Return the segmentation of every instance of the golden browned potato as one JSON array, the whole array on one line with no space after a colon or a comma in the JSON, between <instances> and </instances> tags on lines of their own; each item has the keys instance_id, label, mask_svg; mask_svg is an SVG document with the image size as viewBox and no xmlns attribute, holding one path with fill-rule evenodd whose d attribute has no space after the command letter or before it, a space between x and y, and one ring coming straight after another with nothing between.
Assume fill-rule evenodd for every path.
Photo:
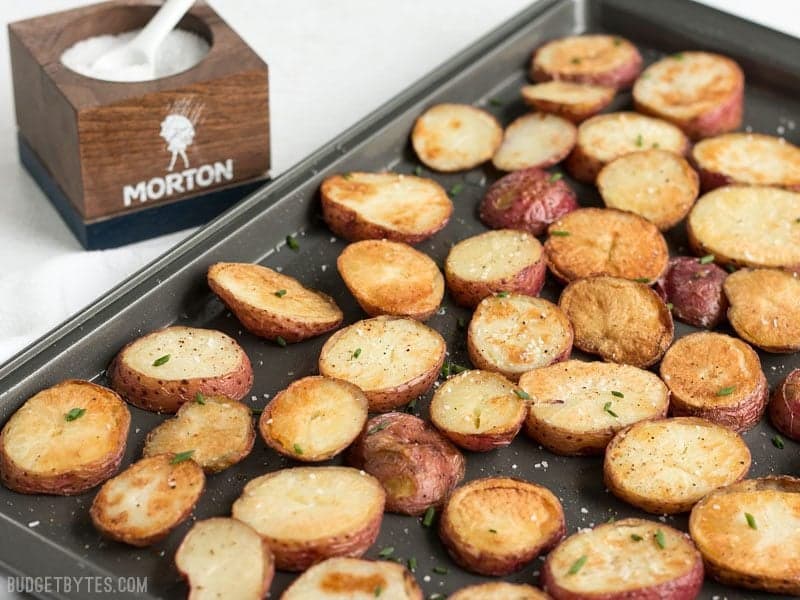
<instances>
[{"instance_id":1,"label":"golden browned potato","mask_svg":"<svg viewBox=\"0 0 800 600\"><path fill-rule=\"evenodd\" d=\"M188 600L217 600L223 598L234 598L238 600L262 600L267 594L274 575L274 558L268 544L251 527L235 519L223 517L217 517L196 522L184 538L175 555L175 563L179 572L187 581L189 588Z\"/></svg>"},{"instance_id":2,"label":"golden browned potato","mask_svg":"<svg viewBox=\"0 0 800 600\"><path fill-rule=\"evenodd\" d=\"M537 484L505 477L492 477L474 480L455 490L448 500L441 515L439 532L442 542L453 559L465 569L483 575L506 575L518 570L544 552L548 552L565 534L565 523L563 509L558 499L550 490Z\"/></svg>"},{"instance_id":3,"label":"golden browned potato","mask_svg":"<svg viewBox=\"0 0 800 600\"><path fill-rule=\"evenodd\" d=\"M124 453L130 424L130 414L126 405L115 392L87 381L67 380L36 394L25 402L7 421L0 434L0 479L5 486L19 493L69 495L82 493L112 476L118 469Z\"/></svg>"},{"instance_id":4,"label":"golden browned potato","mask_svg":"<svg viewBox=\"0 0 800 600\"><path fill-rule=\"evenodd\" d=\"M559 116L542 112L525 114L509 124L504 133L503 142L493 157L492 162L497 169L504 171L514 171L530 168L545 168L561 162L570 152L575 145L577 130L573 123Z\"/></svg>"},{"instance_id":5,"label":"golden browned potato","mask_svg":"<svg viewBox=\"0 0 800 600\"><path fill-rule=\"evenodd\" d=\"M185 454L164 454L141 459L104 484L94 499L90 511L90 517L95 527L105 536L116 541L139 547L148 546L166 537L173 528L189 518L204 488L205 478L202 468Z\"/></svg>"},{"instance_id":6,"label":"golden browned potato","mask_svg":"<svg viewBox=\"0 0 800 600\"><path fill-rule=\"evenodd\" d=\"M333 233L349 241L356 241L368 239L386 239L411 244L415 244L427 239L445 227L453 211L453 205L444 188L432 179L394 173L378 173L353 172L329 177L323 181L321 188L321 202L323 218Z\"/></svg>"},{"instance_id":7,"label":"golden browned potato","mask_svg":"<svg viewBox=\"0 0 800 600\"><path fill-rule=\"evenodd\" d=\"M462 588L448 597L448 600L549 600L550 596L535 587L525 584L513 584L505 582L490 582L492 583L476 584Z\"/></svg>"},{"instance_id":8,"label":"golden browned potato","mask_svg":"<svg viewBox=\"0 0 800 600\"><path fill-rule=\"evenodd\" d=\"M444 294L444 279L436 264L430 257L406 244L384 240L365 240L348 245L337 258L337 268L345 284L365 312L370 316L386 315L407 316L420 320L427 320L437 311Z\"/></svg>"},{"instance_id":9,"label":"golden browned potato","mask_svg":"<svg viewBox=\"0 0 800 600\"><path fill-rule=\"evenodd\" d=\"M574 123L578 123L598 113L611 103L616 91L613 87L553 80L532 85L526 85L521 88L521 94L525 103L531 107L542 112L554 114L569 120Z\"/></svg>"},{"instance_id":10,"label":"golden browned potato","mask_svg":"<svg viewBox=\"0 0 800 600\"><path fill-rule=\"evenodd\" d=\"M264 266L244 263L217 263L208 268L208 285L230 309L246 329L255 335L285 343L293 343L331 331L340 325L344 315L333 299L325 294L305 287L295 279Z\"/></svg>"},{"instance_id":11,"label":"golden browned potato","mask_svg":"<svg viewBox=\"0 0 800 600\"><path fill-rule=\"evenodd\" d=\"M248 482L241 495L232 505L232 517L249 525L266 540L274 555L277 569L288 571L302 571L327 558L342 556L359 557L373 544L379 532L384 510L385 494L378 480L366 473L348 467L328 466L324 467L298 467L267 473Z\"/></svg>"},{"instance_id":12,"label":"golden browned potato","mask_svg":"<svg viewBox=\"0 0 800 600\"><path fill-rule=\"evenodd\" d=\"M697 332L681 338L667 351L660 365L660 375L671 391L671 413L676 416L698 416L740 432L751 428L760 420L768 399L768 386L758 355L750 346L740 340L723 334L708 332Z\"/></svg>"}]
</instances>

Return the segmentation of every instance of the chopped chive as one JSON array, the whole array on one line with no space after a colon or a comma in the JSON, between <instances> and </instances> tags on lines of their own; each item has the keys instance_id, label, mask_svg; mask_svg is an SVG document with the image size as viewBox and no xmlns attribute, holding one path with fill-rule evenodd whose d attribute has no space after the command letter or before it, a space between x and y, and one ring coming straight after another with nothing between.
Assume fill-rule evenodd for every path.
<instances>
[{"instance_id":1,"label":"chopped chive","mask_svg":"<svg viewBox=\"0 0 800 600\"><path fill-rule=\"evenodd\" d=\"M287 346L287 342L286 341L283 337L279 336L278 335L275 339L276 344L277 344L282 347L286 347Z\"/></svg>"},{"instance_id":2,"label":"chopped chive","mask_svg":"<svg viewBox=\"0 0 800 600\"><path fill-rule=\"evenodd\" d=\"M735 265L731 264L727 264L726 266L725 264L725 269L730 273L736 272L737 268Z\"/></svg>"},{"instance_id":3,"label":"chopped chive","mask_svg":"<svg viewBox=\"0 0 800 600\"><path fill-rule=\"evenodd\" d=\"M572 564L567 573L569 575L573 575L578 573L582 568L585 564L588 558L587 555L583 555L579 558Z\"/></svg>"},{"instance_id":4,"label":"chopped chive","mask_svg":"<svg viewBox=\"0 0 800 600\"><path fill-rule=\"evenodd\" d=\"M708 264L714 262L715 258L715 254L710 254L704 256L699 259L699 264Z\"/></svg>"},{"instance_id":5,"label":"chopped chive","mask_svg":"<svg viewBox=\"0 0 800 600\"><path fill-rule=\"evenodd\" d=\"M672 54L672 58L676 60L683 60L684 56L685 55L681 52L679 52L673 55Z\"/></svg>"},{"instance_id":6,"label":"chopped chive","mask_svg":"<svg viewBox=\"0 0 800 600\"><path fill-rule=\"evenodd\" d=\"M530 396L526 391L521 389L515 388L514 393L521 399L525 400L529 400Z\"/></svg>"},{"instance_id":7,"label":"chopped chive","mask_svg":"<svg viewBox=\"0 0 800 600\"><path fill-rule=\"evenodd\" d=\"M672 311L674 307L674 304L670 302L666 304L666 306L668 309L668 310Z\"/></svg>"},{"instance_id":8,"label":"chopped chive","mask_svg":"<svg viewBox=\"0 0 800 600\"><path fill-rule=\"evenodd\" d=\"M622 44L622 40L619 38L614 38L613 42L614 46L619 46Z\"/></svg>"},{"instance_id":9,"label":"chopped chive","mask_svg":"<svg viewBox=\"0 0 800 600\"><path fill-rule=\"evenodd\" d=\"M286 295L287 294L287 290L283 289L275 291L274 294L274 295L280 298Z\"/></svg>"},{"instance_id":10,"label":"chopped chive","mask_svg":"<svg viewBox=\"0 0 800 600\"><path fill-rule=\"evenodd\" d=\"M747 523L750 528L756 530L758 529L756 521L754 517L751 513L745 512L745 516L746 520Z\"/></svg>"},{"instance_id":11,"label":"chopped chive","mask_svg":"<svg viewBox=\"0 0 800 600\"><path fill-rule=\"evenodd\" d=\"M417 398L413 398L408 404L405 409L407 413L414 413L412 412L416 409L417 399Z\"/></svg>"},{"instance_id":12,"label":"chopped chive","mask_svg":"<svg viewBox=\"0 0 800 600\"><path fill-rule=\"evenodd\" d=\"M610 524L616 522L616 517L612 516L606 520L606 523Z\"/></svg>"},{"instance_id":13,"label":"chopped chive","mask_svg":"<svg viewBox=\"0 0 800 600\"><path fill-rule=\"evenodd\" d=\"M493 98L489 99L489 104L492 106L503 106L504 102L501 100L497 98Z\"/></svg>"},{"instance_id":14,"label":"chopped chive","mask_svg":"<svg viewBox=\"0 0 800 600\"><path fill-rule=\"evenodd\" d=\"M73 421L83 416L86 412L86 408L80 408L76 407L68 411L64 416L65 420L69 422Z\"/></svg>"},{"instance_id":15,"label":"chopped chive","mask_svg":"<svg viewBox=\"0 0 800 600\"><path fill-rule=\"evenodd\" d=\"M611 391L612 396L620 398L624 398L624 393L614 390Z\"/></svg>"},{"instance_id":16,"label":"chopped chive","mask_svg":"<svg viewBox=\"0 0 800 600\"><path fill-rule=\"evenodd\" d=\"M381 558L388 558L394 553L395 549L393 546L389 546L384 548L377 554Z\"/></svg>"},{"instance_id":17,"label":"chopped chive","mask_svg":"<svg viewBox=\"0 0 800 600\"><path fill-rule=\"evenodd\" d=\"M451 372L451 366L449 362L445 362L442 366L440 370L440 376L444 378L448 378Z\"/></svg>"},{"instance_id":18,"label":"chopped chive","mask_svg":"<svg viewBox=\"0 0 800 600\"><path fill-rule=\"evenodd\" d=\"M611 409L612 403L613 402L609 401L604 404L603 410L607 413L613 417L618 418L618 414L616 413Z\"/></svg>"},{"instance_id":19,"label":"chopped chive","mask_svg":"<svg viewBox=\"0 0 800 600\"><path fill-rule=\"evenodd\" d=\"M548 233L552 236L565 237L570 235L571 234L567 231L559 230L553 230Z\"/></svg>"},{"instance_id":20,"label":"chopped chive","mask_svg":"<svg viewBox=\"0 0 800 600\"><path fill-rule=\"evenodd\" d=\"M449 573L449 571L446 567L436 566L432 568L432 572L439 574L445 575Z\"/></svg>"},{"instance_id":21,"label":"chopped chive","mask_svg":"<svg viewBox=\"0 0 800 600\"><path fill-rule=\"evenodd\" d=\"M296 239L291 235L287 235L286 238L286 243L289 248L294 251L298 251L300 246Z\"/></svg>"},{"instance_id":22,"label":"chopped chive","mask_svg":"<svg viewBox=\"0 0 800 600\"><path fill-rule=\"evenodd\" d=\"M176 454L171 458L170 463L174 465L185 461L190 459L194 453L194 450L190 450L182 452Z\"/></svg>"},{"instance_id":23,"label":"chopped chive","mask_svg":"<svg viewBox=\"0 0 800 600\"><path fill-rule=\"evenodd\" d=\"M466 328L467 322L466 324L466 319L463 317L459 317L457 321L457 327L462 330Z\"/></svg>"},{"instance_id":24,"label":"chopped chive","mask_svg":"<svg viewBox=\"0 0 800 600\"><path fill-rule=\"evenodd\" d=\"M635 143L637 147L642 147L643 145L643 136L640 134L638 134L636 138Z\"/></svg>"},{"instance_id":25,"label":"chopped chive","mask_svg":"<svg viewBox=\"0 0 800 600\"><path fill-rule=\"evenodd\" d=\"M422 167L419 165L417 165L414 170L414 174L419 177L420 176L422 176L423 172Z\"/></svg>"},{"instance_id":26,"label":"chopped chive","mask_svg":"<svg viewBox=\"0 0 800 600\"><path fill-rule=\"evenodd\" d=\"M407 562L408 568L412 573L416 571L417 565L417 559L414 557L410 557Z\"/></svg>"},{"instance_id":27,"label":"chopped chive","mask_svg":"<svg viewBox=\"0 0 800 600\"><path fill-rule=\"evenodd\" d=\"M194 400L197 404L204 405L206 404L205 398L203 394L201 392L197 392Z\"/></svg>"},{"instance_id":28,"label":"chopped chive","mask_svg":"<svg viewBox=\"0 0 800 600\"><path fill-rule=\"evenodd\" d=\"M558 181L563 178L563 174L559 172L558 172L551 174L549 178L549 182L553 183Z\"/></svg>"},{"instance_id":29,"label":"chopped chive","mask_svg":"<svg viewBox=\"0 0 800 600\"><path fill-rule=\"evenodd\" d=\"M298 455L303 455L303 450L301 446L299 444L295 443L293 446L294 453Z\"/></svg>"},{"instance_id":30,"label":"chopped chive","mask_svg":"<svg viewBox=\"0 0 800 600\"><path fill-rule=\"evenodd\" d=\"M507 291L501 291L497 293L496 296L500 298L505 298L509 296L509 292Z\"/></svg>"},{"instance_id":31,"label":"chopped chive","mask_svg":"<svg viewBox=\"0 0 800 600\"><path fill-rule=\"evenodd\" d=\"M463 372L469 370L468 367L461 365L453 363L451 363L451 372L454 374L458 374Z\"/></svg>"},{"instance_id":32,"label":"chopped chive","mask_svg":"<svg viewBox=\"0 0 800 600\"><path fill-rule=\"evenodd\" d=\"M166 354L156 359L152 364L152 366L160 366L164 364L169 361L171 356L170 354Z\"/></svg>"},{"instance_id":33,"label":"chopped chive","mask_svg":"<svg viewBox=\"0 0 800 600\"><path fill-rule=\"evenodd\" d=\"M638 283L648 284L650 283L650 279L646 277L638 277L640 278L636 278L632 281L634 281Z\"/></svg>"},{"instance_id":34,"label":"chopped chive","mask_svg":"<svg viewBox=\"0 0 800 600\"><path fill-rule=\"evenodd\" d=\"M658 545L660 549L666 549L666 542L665 537L663 531L659 529L654 535L654 539L656 544Z\"/></svg>"},{"instance_id":35,"label":"chopped chive","mask_svg":"<svg viewBox=\"0 0 800 600\"><path fill-rule=\"evenodd\" d=\"M800 218L796 218L795 221L795 223L800 223Z\"/></svg>"},{"instance_id":36,"label":"chopped chive","mask_svg":"<svg viewBox=\"0 0 800 600\"><path fill-rule=\"evenodd\" d=\"M251 411L253 415L258 415L263 413L264 409L262 408L251 408Z\"/></svg>"},{"instance_id":37,"label":"chopped chive","mask_svg":"<svg viewBox=\"0 0 800 600\"><path fill-rule=\"evenodd\" d=\"M735 390L735 386L727 386L729 387L724 387L719 390L716 392L716 396L720 397L721 396L727 396L732 394Z\"/></svg>"},{"instance_id":38,"label":"chopped chive","mask_svg":"<svg viewBox=\"0 0 800 600\"><path fill-rule=\"evenodd\" d=\"M652 148L654 149L658 149L660 146L661 145L657 142L653 142L652 144Z\"/></svg>"},{"instance_id":39,"label":"chopped chive","mask_svg":"<svg viewBox=\"0 0 800 600\"><path fill-rule=\"evenodd\" d=\"M772 443L775 447L779 449L783 449L785 448L785 444L783 439L780 435L776 435L771 438Z\"/></svg>"},{"instance_id":40,"label":"chopped chive","mask_svg":"<svg viewBox=\"0 0 800 600\"><path fill-rule=\"evenodd\" d=\"M378 432L383 430L384 429L390 425L389 421L383 421L368 430L367 435L371 435Z\"/></svg>"},{"instance_id":41,"label":"chopped chive","mask_svg":"<svg viewBox=\"0 0 800 600\"><path fill-rule=\"evenodd\" d=\"M451 187L449 192L451 196L456 196L462 191L464 187L464 183L456 183Z\"/></svg>"},{"instance_id":42,"label":"chopped chive","mask_svg":"<svg viewBox=\"0 0 800 600\"><path fill-rule=\"evenodd\" d=\"M352 176L353 175L349 172L347 172L342 174L342 178L346 180L349 180Z\"/></svg>"},{"instance_id":43,"label":"chopped chive","mask_svg":"<svg viewBox=\"0 0 800 600\"><path fill-rule=\"evenodd\" d=\"M488 531L491 533L496 534L497 532L497 530L493 528L490 528Z\"/></svg>"},{"instance_id":44,"label":"chopped chive","mask_svg":"<svg viewBox=\"0 0 800 600\"><path fill-rule=\"evenodd\" d=\"M374 595L375 597L379 597L380 596L382 592L382 588L379 586L377 587L376 587L374 591Z\"/></svg>"},{"instance_id":45,"label":"chopped chive","mask_svg":"<svg viewBox=\"0 0 800 600\"><path fill-rule=\"evenodd\" d=\"M423 518L422 524L425 528L430 527L432 523L435 516L436 511L434 507L430 506L426 511Z\"/></svg>"},{"instance_id":46,"label":"chopped chive","mask_svg":"<svg viewBox=\"0 0 800 600\"><path fill-rule=\"evenodd\" d=\"M574 57L571 59L571 63L574 64L580 64L581 60L579 57Z\"/></svg>"},{"instance_id":47,"label":"chopped chive","mask_svg":"<svg viewBox=\"0 0 800 600\"><path fill-rule=\"evenodd\" d=\"M352 354L351 356L351 360L354 359L358 359L361 354L362 350L361 348L357 348Z\"/></svg>"},{"instance_id":48,"label":"chopped chive","mask_svg":"<svg viewBox=\"0 0 800 600\"><path fill-rule=\"evenodd\" d=\"M433 593L428 596L428 600L444 600L445 596L443 594L439 593Z\"/></svg>"},{"instance_id":49,"label":"chopped chive","mask_svg":"<svg viewBox=\"0 0 800 600\"><path fill-rule=\"evenodd\" d=\"M638 542L643 540L642 536L641 536L637 534L631 534L631 536L630 536L632 540Z\"/></svg>"}]
</instances>

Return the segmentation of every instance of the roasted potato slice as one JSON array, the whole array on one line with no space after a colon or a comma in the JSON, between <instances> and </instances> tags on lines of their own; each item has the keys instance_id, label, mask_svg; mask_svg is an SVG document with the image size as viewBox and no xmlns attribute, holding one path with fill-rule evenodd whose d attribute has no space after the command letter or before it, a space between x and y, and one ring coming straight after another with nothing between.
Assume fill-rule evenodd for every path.
<instances>
[{"instance_id":1,"label":"roasted potato slice","mask_svg":"<svg viewBox=\"0 0 800 600\"><path fill-rule=\"evenodd\" d=\"M679 417L637 423L618 432L607 447L604 462L604 480L607 487L615 496L645 511L657 514L671 514L689 511L695 503L717 488L739 481L747 475L751 462L750 450L740 435L727 428L697 417Z\"/></svg>"},{"instance_id":2,"label":"roasted potato slice","mask_svg":"<svg viewBox=\"0 0 800 600\"><path fill-rule=\"evenodd\" d=\"M730 305L728 312L728 319L739 336L746 341L768 352L779 353L790 353L800 350L800 280L793 274L772 269L743 269L729 275L724 281L724 291Z\"/></svg>"},{"instance_id":3,"label":"roasted potato slice","mask_svg":"<svg viewBox=\"0 0 800 600\"><path fill-rule=\"evenodd\" d=\"M516 382L522 374L530 370L564 360L569 357L573 342L573 330L569 320L561 309L549 301L520 294L509 294L502 292L494 296L487 297L478 304L468 328L467 344L470 361L479 369L498 372Z\"/></svg>"},{"instance_id":4,"label":"roasted potato slice","mask_svg":"<svg viewBox=\"0 0 800 600\"><path fill-rule=\"evenodd\" d=\"M567 538L548 555L542 570L542 586L556 600L617 600L630 599L689 600L697 597L702 586L704 573L703 562L699 552L687 535L666 525L641 519L629 518L580 531Z\"/></svg>"},{"instance_id":5,"label":"roasted potato slice","mask_svg":"<svg viewBox=\"0 0 800 600\"><path fill-rule=\"evenodd\" d=\"M297 380L274 397L265 408L259 422L261 436L267 444L281 454L300 461L315 462L326 460L338 454L351 444L363 429L368 417L368 399L358 387L345 381L319 376L312 376Z\"/></svg>"},{"instance_id":6,"label":"roasted potato slice","mask_svg":"<svg viewBox=\"0 0 800 600\"><path fill-rule=\"evenodd\" d=\"M324 180L321 187L321 202L323 218L335 235L350 241L358 241L368 239L386 239L411 244L415 244L429 238L446 226L453 211L453 205L444 188L432 179L394 173L376 173L353 172L332 176Z\"/></svg>"},{"instance_id":7,"label":"roasted potato slice","mask_svg":"<svg viewBox=\"0 0 800 600\"><path fill-rule=\"evenodd\" d=\"M575 334L574 346L588 353L598 355L606 360L641 367L651 366L660 360L673 340L674 326L669 309L653 289L644 284L615 277L595 276L573 281L564 289L559 300L559 305L572 324Z\"/></svg>"},{"instance_id":8,"label":"roasted potato slice","mask_svg":"<svg viewBox=\"0 0 800 600\"><path fill-rule=\"evenodd\" d=\"M175 555L176 567L190 587L188 600L216 600L222 598L234 598L238 600L262 600L267 594L274 575L274 557L266 542L247 524L232 518L216 517L196 522L184 538Z\"/></svg>"},{"instance_id":9,"label":"roasted potato slice","mask_svg":"<svg viewBox=\"0 0 800 600\"><path fill-rule=\"evenodd\" d=\"M0 479L6 487L19 493L67 495L79 494L97 485L113 475L118 469L124 453L131 419L127 406L115 392L87 381L67 380L37 393L26 401L7 421L0 434Z\"/></svg>"},{"instance_id":10,"label":"roasted potato slice","mask_svg":"<svg viewBox=\"0 0 800 600\"><path fill-rule=\"evenodd\" d=\"M448 600L550 600L550 596L535 587L525 584L515 584L504 582L489 582L491 583L477 584L462 588L448 597Z\"/></svg>"},{"instance_id":11,"label":"roasted potato slice","mask_svg":"<svg viewBox=\"0 0 800 600\"><path fill-rule=\"evenodd\" d=\"M683 157L673 153L658 149L647 149L621 156L606 164L598 174L596 183L600 194L606 207L629 211L639 215L651 222L662 231L672 228L685 218L697 198L699 191L699 179L697 174Z\"/></svg>"},{"instance_id":12,"label":"roasted potato slice","mask_svg":"<svg viewBox=\"0 0 800 600\"><path fill-rule=\"evenodd\" d=\"M347 456L348 463L371 474L379 480L386 492L386 511L415 515L423 514L430 506L439 506L464 476L465 468L464 457L452 444L427 422L415 416L404 413L390 413L370 419L361 435L352 445Z\"/></svg>"},{"instance_id":13,"label":"roasted potato slice","mask_svg":"<svg viewBox=\"0 0 800 600\"><path fill-rule=\"evenodd\" d=\"M526 85L521 88L521 94L525 103L531 107L542 112L554 114L569 120L574 123L578 123L598 113L610 104L614 97L616 91L613 87L563 81L549 81L532 85Z\"/></svg>"},{"instance_id":14,"label":"roasted potato slice","mask_svg":"<svg viewBox=\"0 0 800 600\"><path fill-rule=\"evenodd\" d=\"M186 454L162 454L141 459L116 476L104 483L91 505L90 516L95 527L105 536L116 541L139 547L148 546L166 537L170 531L189 517L201 495L205 484L203 469Z\"/></svg>"},{"instance_id":15,"label":"roasted potato slice","mask_svg":"<svg viewBox=\"0 0 800 600\"><path fill-rule=\"evenodd\" d=\"M446 503L440 519L440 538L452 558L465 569L483 575L506 575L516 571L552 547L565 535L565 523L563 509L558 499L550 490L537 484L505 477L493 477L474 480L455 490Z\"/></svg>"},{"instance_id":16,"label":"roasted potato slice","mask_svg":"<svg viewBox=\"0 0 800 600\"><path fill-rule=\"evenodd\" d=\"M366 473L347 467L330 466L326 467L301 467L279 470L253 479L247 483L240 497L232 505L232 516L254 528L267 542L275 557L276 568L288 571L302 571L323 560L337 556L360 557L374 542L379 532L383 514L385 494L378 480Z\"/></svg>"},{"instance_id":17,"label":"roasted potato slice","mask_svg":"<svg viewBox=\"0 0 800 600\"><path fill-rule=\"evenodd\" d=\"M207 277L209 286L231 310L247 330L260 337L292 343L323 334L338 327L343 319L343 314L333 299L327 295L305 287L296 279L260 265L241 263L216 263L209 268Z\"/></svg>"},{"instance_id":18,"label":"roasted potato slice","mask_svg":"<svg viewBox=\"0 0 800 600\"><path fill-rule=\"evenodd\" d=\"M800 480L786 476L746 480L717 490L708 495L693 508L689 522L689 530L693 540L702 554L708 575L723 583L780 594L800 595L800 540L796 534L800 519Z\"/></svg>"},{"instance_id":19,"label":"roasted potato slice","mask_svg":"<svg viewBox=\"0 0 800 600\"><path fill-rule=\"evenodd\" d=\"M331 558L313 566L295 580L281 596L281 600L342 600L346 598L352 600L371 600L378 597L393 600L423 600L422 591L409 571L401 565L394 562L384 561L375 561L351 558Z\"/></svg>"},{"instance_id":20,"label":"roasted potato slice","mask_svg":"<svg viewBox=\"0 0 800 600\"><path fill-rule=\"evenodd\" d=\"M581 208L562 217L549 226L545 249L550 270L559 279L566 282L595 275L608 275L650 283L656 281L666 269L669 257L665 239L654 225L639 215L613 209Z\"/></svg>"},{"instance_id":21,"label":"roasted potato slice","mask_svg":"<svg viewBox=\"0 0 800 600\"><path fill-rule=\"evenodd\" d=\"M502 144L492 158L492 162L497 169L505 171L514 171L529 168L544 168L560 163L570 152L576 143L577 131L573 123L559 116L543 112L526 114L513 121L505 130Z\"/></svg>"},{"instance_id":22,"label":"roasted potato slice","mask_svg":"<svg viewBox=\"0 0 800 600\"><path fill-rule=\"evenodd\" d=\"M191 458L208 473L219 472L243 460L251 452L255 438L255 433L251 409L240 402L221 396L205 396L199 393L192 402L183 403L174 418L166 420L151 431L146 437L143 454L146 457L169 453L180 454L191 450Z\"/></svg>"},{"instance_id":23,"label":"roasted potato slice","mask_svg":"<svg viewBox=\"0 0 800 600\"><path fill-rule=\"evenodd\" d=\"M519 385L529 397L529 411L525 424L526 433L549 450L562 455L582 455L602 453L616 432L632 423L666 416L669 403L669 390L656 375L634 366L603 362L585 362L577 360L568 361L533 370L520 377Z\"/></svg>"},{"instance_id":24,"label":"roasted potato slice","mask_svg":"<svg viewBox=\"0 0 800 600\"><path fill-rule=\"evenodd\" d=\"M324 376L342 379L358 386L366 394L372 412L385 412L406 404L428 390L437 379L444 361L446 348L444 340L438 332L413 319L402 317L381 316L357 322L337 332L328 339L322 349L319 360L319 372Z\"/></svg>"},{"instance_id":25,"label":"roasted potato slice","mask_svg":"<svg viewBox=\"0 0 800 600\"><path fill-rule=\"evenodd\" d=\"M800 270L800 224L796 223L800 212L800 194L774 188L754 186L728 186L716 189L700 197L692 209L687 220L687 228L690 245L697 256L713 254L717 264L741 266Z\"/></svg>"},{"instance_id":26,"label":"roasted potato slice","mask_svg":"<svg viewBox=\"0 0 800 600\"><path fill-rule=\"evenodd\" d=\"M634 105L637 111L667 120L679 127L693 140L713 136L737 129L742 123L744 92L744 75L739 65L728 57L706 52L691 51L678 53L666 57L649 66L636 81L633 90Z\"/></svg>"},{"instance_id":27,"label":"roasted potato slice","mask_svg":"<svg viewBox=\"0 0 800 600\"><path fill-rule=\"evenodd\" d=\"M535 296L540 292L545 280L546 266L542 245L531 233L510 229L486 232L460 241L451 248L445 263L445 276L448 288L455 301L462 306L474 307L484 298L499 292L515 292Z\"/></svg>"},{"instance_id":28,"label":"roasted potato slice","mask_svg":"<svg viewBox=\"0 0 800 600\"><path fill-rule=\"evenodd\" d=\"M406 244L384 240L366 240L350 244L342 251L337 261L338 270L345 284L365 312L370 316L386 315L407 316L420 320L426 320L436 312L444 295L444 279L436 264L430 257Z\"/></svg>"},{"instance_id":29,"label":"roasted potato slice","mask_svg":"<svg viewBox=\"0 0 800 600\"><path fill-rule=\"evenodd\" d=\"M670 258L667 271L656 283L655 290L665 301L672 305L672 315L681 321L699 328L714 329L724 318L729 305L723 290L723 285L728 274L718 266L709 262L713 256L699 258L684 256Z\"/></svg>"},{"instance_id":30,"label":"roasted potato slice","mask_svg":"<svg viewBox=\"0 0 800 600\"><path fill-rule=\"evenodd\" d=\"M769 415L773 425L782 433L793 440L800 441L800 369L794 369L781 381L775 389L768 407Z\"/></svg>"},{"instance_id":31,"label":"roasted potato slice","mask_svg":"<svg viewBox=\"0 0 800 600\"><path fill-rule=\"evenodd\" d=\"M503 131L499 123L490 113L469 105L461 104L443 103L430 107L416 120L411 136L412 145L419 159L429 168L442 172L451 172L468 170L490 160L502 143Z\"/></svg>"},{"instance_id":32,"label":"roasted potato slice","mask_svg":"<svg viewBox=\"0 0 800 600\"><path fill-rule=\"evenodd\" d=\"M750 346L740 340L723 334L708 332L698 332L678 339L665 354L660 366L661 377L671 391L671 413L676 416L698 416L740 432L753 427L760 419L764 411L768 397L768 386L758 355Z\"/></svg>"}]
</instances>

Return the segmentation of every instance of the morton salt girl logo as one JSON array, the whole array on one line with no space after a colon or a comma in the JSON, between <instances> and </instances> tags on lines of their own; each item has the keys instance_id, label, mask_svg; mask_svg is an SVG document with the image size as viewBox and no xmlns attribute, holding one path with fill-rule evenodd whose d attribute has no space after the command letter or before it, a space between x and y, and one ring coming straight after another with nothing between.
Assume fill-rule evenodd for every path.
<instances>
[{"instance_id":1,"label":"morton salt girl logo","mask_svg":"<svg viewBox=\"0 0 800 600\"><path fill-rule=\"evenodd\" d=\"M141 203L158 200L231 181L234 177L234 164L232 159L228 159L223 162L217 161L192 168L187 151L194 142L198 125L202 125L202 107L192 103L188 100L181 100L169 106L161 123L159 135L165 143L166 156L164 160L166 174L123 187L123 202L125 207L130 207L136 202Z\"/></svg>"}]
</instances>

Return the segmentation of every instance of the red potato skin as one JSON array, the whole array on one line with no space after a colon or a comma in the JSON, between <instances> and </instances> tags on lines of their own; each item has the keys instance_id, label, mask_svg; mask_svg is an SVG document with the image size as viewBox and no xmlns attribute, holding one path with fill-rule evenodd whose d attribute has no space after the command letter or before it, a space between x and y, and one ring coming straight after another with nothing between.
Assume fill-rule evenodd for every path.
<instances>
[{"instance_id":1,"label":"red potato skin","mask_svg":"<svg viewBox=\"0 0 800 600\"><path fill-rule=\"evenodd\" d=\"M766 379L762 373L762 378L755 390L746 400L735 406L721 408L717 407L705 408L700 408L684 404L675 395L671 395L670 416L691 416L703 418L741 433L750 429L758 423L766 408L769 397L769 389Z\"/></svg>"},{"instance_id":2,"label":"red potato skin","mask_svg":"<svg viewBox=\"0 0 800 600\"><path fill-rule=\"evenodd\" d=\"M720 187L731 185L745 185L740 183L732 176L705 168L702 162L697 159L692 151L688 160L699 176L701 192L706 193ZM794 192L800 192L800 184L796 185L776 186Z\"/></svg>"},{"instance_id":3,"label":"red potato skin","mask_svg":"<svg viewBox=\"0 0 800 600\"><path fill-rule=\"evenodd\" d=\"M771 422L782 434L796 441L800 441L800 369L794 369L776 387L768 407L768 411Z\"/></svg>"},{"instance_id":4,"label":"red potato skin","mask_svg":"<svg viewBox=\"0 0 800 600\"><path fill-rule=\"evenodd\" d=\"M483 299L502 291L517 293L533 296L538 296L545 282L547 265L543 251L540 259L534 264L529 266L511 277L500 280L489 281L485 283L476 281L470 281L465 284L451 283L455 278L446 271L447 287L455 302L459 305L474 309Z\"/></svg>"},{"instance_id":5,"label":"red potato skin","mask_svg":"<svg viewBox=\"0 0 800 600\"><path fill-rule=\"evenodd\" d=\"M725 319L729 303L723 291L723 284L727 275L726 271L714 264L700 264L699 259L693 257L681 256L670 259L667 270L656 283L654 289L665 302L673 304L672 314L680 321L699 328L712 329Z\"/></svg>"},{"instance_id":6,"label":"red potato skin","mask_svg":"<svg viewBox=\"0 0 800 600\"><path fill-rule=\"evenodd\" d=\"M592 74L578 74L574 75L560 74L554 74L539 67L536 62L537 49L532 56L530 74L532 79L537 82L542 82L554 80L558 80L612 87L619 89L625 89L630 88L642 70L643 60L638 51L632 61L613 70Z\"/></svg>"}]
</instances>

